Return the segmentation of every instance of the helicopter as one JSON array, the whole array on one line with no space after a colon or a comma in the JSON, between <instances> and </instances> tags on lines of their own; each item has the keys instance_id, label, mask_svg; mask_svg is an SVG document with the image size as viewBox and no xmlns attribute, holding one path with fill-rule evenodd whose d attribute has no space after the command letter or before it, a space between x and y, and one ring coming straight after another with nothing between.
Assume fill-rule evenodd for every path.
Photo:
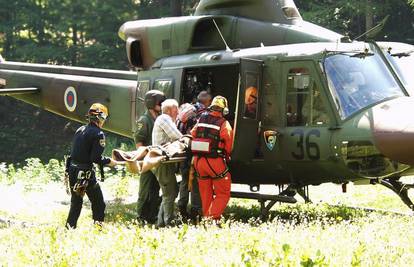
<instances>
[{"instance_id":1,"label":"helicopter","mask_svg":"<svg viewBox=\"0 0 414 267\"><path fill-rule=\"evenodd\" d=\"M364 42L352 42L346 37L303 20L292 0L201 0L193 16L132 21L120 26L119 35L125 42L129 63L137 72L22 63L0 60L0 94L10 96L72 120L82 122L89 106L95 102L103 103L110 109L110 118L103 129L132 138L138 117L145 111L144 94L153 89L163 91L168 98L175 98L181 103L192 102L200 90L206 90L213 94L227 97L230 111L227 117L234 129L234 140L230 166L234 183L250 185L250 192L232 192L232 197L256 199L260 202L263 215L277 202L296 203L296 193L310 202L307 186L331 182L344 185L351 182L358 184L380 184L394 191L409 208L414 210L408 191L414 185L403 182L400 177L414 174L414 160L412 156L414 132L412 119L403 115L414 106L401 76L379 46ZM245 96L249 87L257 88L257 101L252 112L246 112ZM279 192L271 195L259 194L260 185L279 185Z\"/></svg>"}]
</instances>

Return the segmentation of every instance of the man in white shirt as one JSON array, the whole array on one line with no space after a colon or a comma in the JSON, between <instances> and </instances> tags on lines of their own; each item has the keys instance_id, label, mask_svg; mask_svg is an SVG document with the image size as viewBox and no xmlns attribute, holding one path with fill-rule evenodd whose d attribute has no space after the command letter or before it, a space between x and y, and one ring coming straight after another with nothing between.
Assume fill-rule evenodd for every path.
<instances>
[{"instance_id":1,"label":"man in white shirt","mask_svg":"<svg viewBox=\"0 0 414 267\"><path fill-rule=\"evenodd\" d=\"M162 227L172 225L175 216L174 211L174 201L178 194L178 188L175 174L176 166L173 162L169 164L161 164L153 171L160 185L162 192L162 202L159 210L158 217L157 226ZM183 136L177 128L175 123L178 113L178 102L174 99L166 99L161 105L162 115L158 116L155 121L152 136L152 145L162 145L166 143L176 141Z\"/></svg>"}]
</instances>

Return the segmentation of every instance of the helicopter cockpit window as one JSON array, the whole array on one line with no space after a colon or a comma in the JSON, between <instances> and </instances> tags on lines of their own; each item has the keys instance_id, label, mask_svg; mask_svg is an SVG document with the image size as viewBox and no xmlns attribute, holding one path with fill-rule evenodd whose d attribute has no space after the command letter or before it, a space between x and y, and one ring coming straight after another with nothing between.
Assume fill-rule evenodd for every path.
<instances>
[{"instance_id":1,"label":"helicopter cockpit window","mask_svg":"<svg viewBox=\"0 0 414 267\"><path fill-rule=\"evenodd\" d=\"M173 81L171 80L157 80L154 82L153 89L159 90L163 92L167 98L172 98L173 96Z\"/></svg>"},{"instance_id":2,"label":"helicopter cockpit window","mask_svg":"<svg viewBox=\"0 0 414 267\"><path fill-rule=\"evenodd\" d=\"M246 87L244 93L244 109L243 118L251 119L255 119L257 118L258 100L258 89L257 81L258 81L256 73L247 73L246 76Z\"/></svg>"},{"instance_id":3,"label":"helicopter cockpit window","mask_svg":"<svg viewBox=\"0 0 414 267\"><path fill-rule=\"evenodd\" d=\"M414 66L414 52L413 50L405 52L397 53L393 53L391 49L390 53L386 53L387 56L389 60L394 67L396 71L397 71L410 95L414 95L414 76L412 72L412 66Z\"/></svg>"},{"instance_id":4,"label":"helicopter cockpit window","mask_svg":"<svg viewBox=\"0 0 414 267\"><path fill-rule=\"evenodd\" d=\"M387 99L404 95L402 89L400 88L380 57L376 54L372 53L363 53L351 54L339 54L330 56L325 59L324 65L329 87L341 118L345 119L358 111L366 107Z\"/></svg>"}]
</instances>

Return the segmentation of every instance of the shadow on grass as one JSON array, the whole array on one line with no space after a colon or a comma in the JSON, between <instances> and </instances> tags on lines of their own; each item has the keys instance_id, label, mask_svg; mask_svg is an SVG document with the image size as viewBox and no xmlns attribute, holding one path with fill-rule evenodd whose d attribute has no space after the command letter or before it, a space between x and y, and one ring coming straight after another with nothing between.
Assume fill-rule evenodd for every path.
<instances>
[{"instance_id":1,"label":"shadow on grass","mask_svg":"<svg viewBox=\"0 0 414 267\"><path fill-rule=\"evenodd\" d=\"M276 205L270 212L268 218L268 222L276 219L284 221L290 221L298 224L303 223L308 223L312 221L319 221L325 223L339 223L345 220L351 222L363 217L367 216L368 212L364 210L345 206L333 206L326 204L286 204ZM109 222L118 222L122 223L133 222L136 218L136 203L123 203L119 201L114 201L107 204L105 221ZM262 222L260 208L257 204L250 207L245 207L233 204L225 208L224 217L227 220L237 221L245 223L257 224Z\"/></svg>"},{"instance_id":2,"label":"shadow on grass","mask_svg":"<svg viewBox=\"0 0 414 267\"><path fill-rule=\"evenodd\" d=\"M269 213L267 221L271 221L276 219L284 221L291 221L299 224L305 222L317 221L333 223L338 223L345 220L351 222L365 216L369 213L364 210L343 206L333 206L326 204L306 204L302 203L300 204L286 204L276 205ZM257 204L251 207L243 207L236 205L232 205L226 208L225 215L226 219L230 219L247 223L256 222L262 220L260 208Z\"/></svg>"},{"instance_id":3,"label":"shadow on grass","mask_svg":"<svg viewBox=\"0 0 414 267\"><path fill-rule=\"evenodd\" d=\"M105 221L108 222L133 222L137 217L137 206L136 202L130 203L125 203L118 201L112 201L107 204L105 214Z\"/></svg>"}]
</instances>

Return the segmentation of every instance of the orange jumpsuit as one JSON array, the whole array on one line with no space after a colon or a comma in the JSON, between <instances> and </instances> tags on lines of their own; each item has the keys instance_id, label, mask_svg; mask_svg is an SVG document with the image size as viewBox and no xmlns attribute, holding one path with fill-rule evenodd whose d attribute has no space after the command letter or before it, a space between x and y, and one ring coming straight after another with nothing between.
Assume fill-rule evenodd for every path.
<instances>
[{"instance_id":1,"label":"orange jumpsuit","mask_svg":"<svg viewBox=\"0 0 414 267\"><path fill-rule=\"evenodd\" d=\"M217 174L221 174L226 171L227 167L224 157L211 158L195 155L193 161L194 167L198 175L198 181L200 194L202 205L203 215L207 217L211 217L214 219L219 219L225 209L230 198L231 182L231 175L228 171L223 178L215 178ZM219 148L225 151L226 159L227 161L232 150L233 138L233 134L231 126L227 120L220 126L220 139ZM209 116L222 117L222 113L215 111L209 112ZM195 139L197 130L197 123L190 133Z\"/></svg>"}]
</instances>

